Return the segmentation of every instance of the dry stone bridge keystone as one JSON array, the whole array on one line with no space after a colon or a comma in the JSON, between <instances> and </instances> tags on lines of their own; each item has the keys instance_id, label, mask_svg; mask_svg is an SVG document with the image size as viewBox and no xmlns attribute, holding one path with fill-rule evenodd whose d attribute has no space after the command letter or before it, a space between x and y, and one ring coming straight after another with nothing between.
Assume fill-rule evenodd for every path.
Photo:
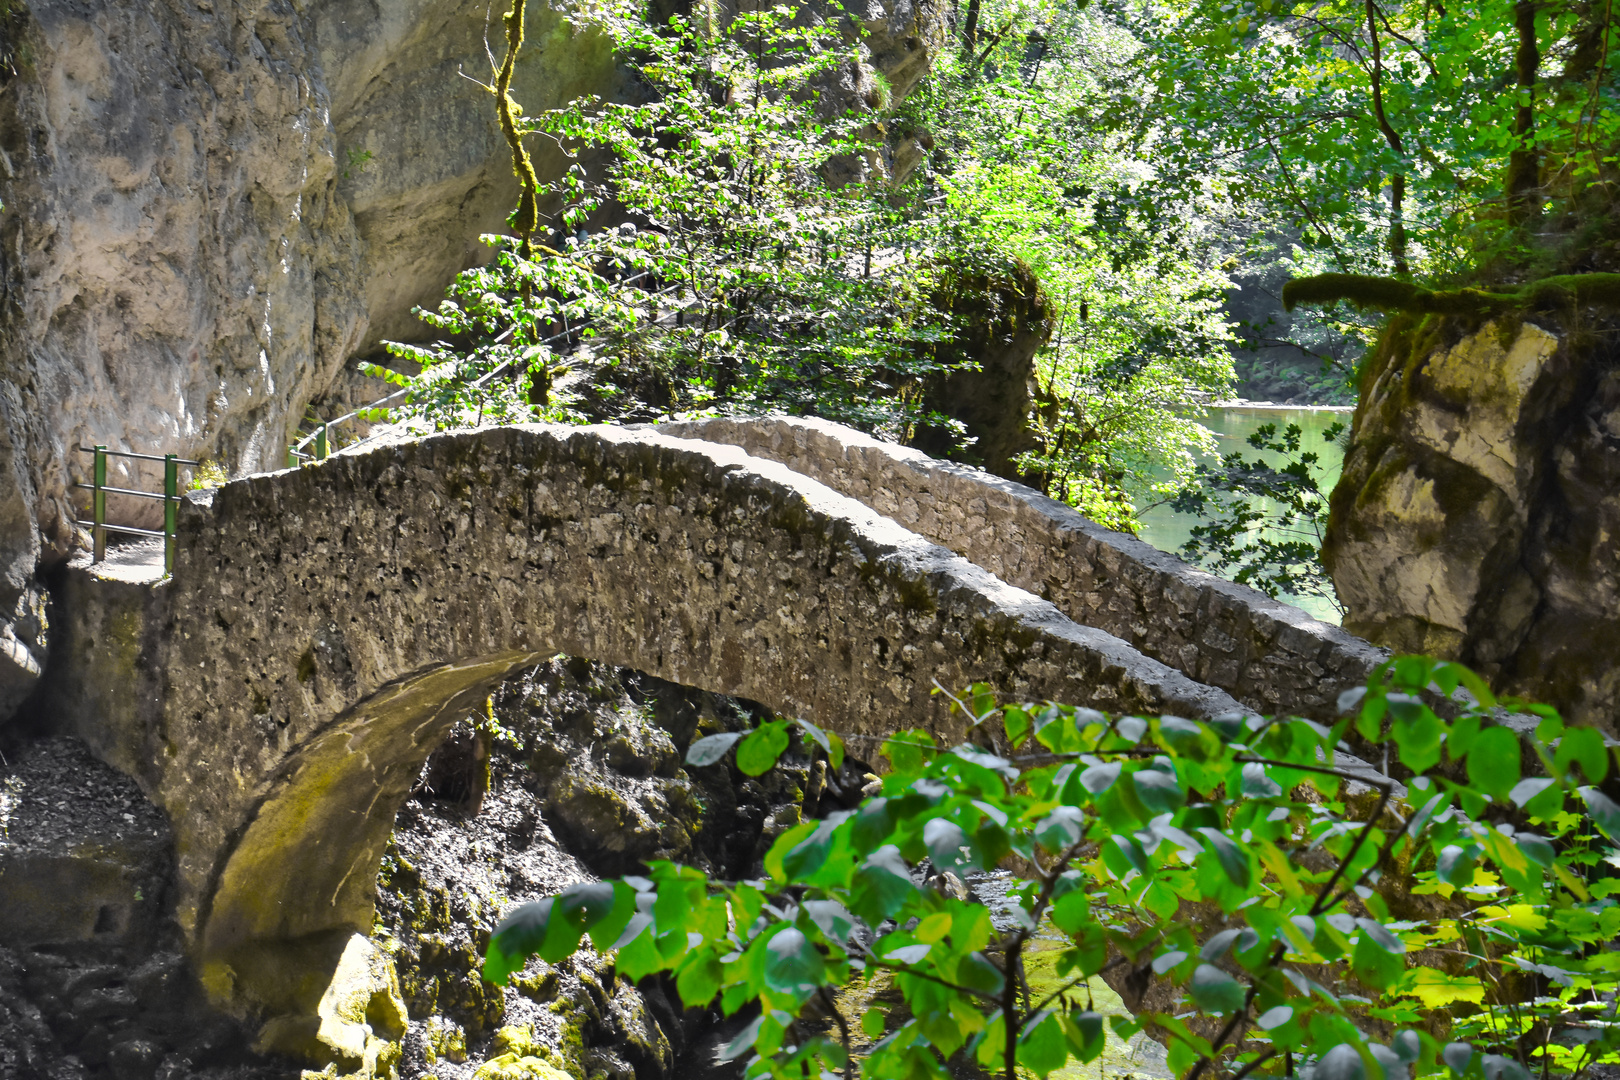
<instances>
[{"instance_id":1,"label":"dry stone bridge keystone","mask_svg":"<svg viewBox=\"0 0 1620 1080\"><path fill-rule=\"evenodd\" d=\"M815 421L773 419L625 428L511 427L396 441L301 469L240 479L182 506L174 577L159 584L76 568L63 588L67 627L46 687L51 708L105 760L134 776L175 825L180 921L213 1000L243 1016L310 1018L349 939L372 929L375 876L398 808L451 722L477 707L498 681L559 651L640 669L668 680L753 699L847 732L879 733L924 723L948 741L961 735L929 690L984 679L1010 694L1122 710L1208 715L1244 708L1319 715L1385 655L1356 638L1091 522L1026 488Z\"/></svg>"}]
</instances>

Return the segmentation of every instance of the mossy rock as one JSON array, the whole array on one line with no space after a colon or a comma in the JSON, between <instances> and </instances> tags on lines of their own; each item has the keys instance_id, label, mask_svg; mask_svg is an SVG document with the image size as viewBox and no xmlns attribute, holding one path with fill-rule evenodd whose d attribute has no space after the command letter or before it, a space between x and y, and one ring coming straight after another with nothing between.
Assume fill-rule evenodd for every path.
<instances>
[{"instance_id":1,"label":"mossy rock","mask_svg":"<svg viewBox=\"0 0 1620 1080\"><path fill-rule=\"evenodd\" d=\"M507 1053L487 1061L476 1069L473 1075L474 1080L575 1080L575 1078L539 1058L531 1056L520 1056L514 1053Z\"/></svg>"}]
</instances>

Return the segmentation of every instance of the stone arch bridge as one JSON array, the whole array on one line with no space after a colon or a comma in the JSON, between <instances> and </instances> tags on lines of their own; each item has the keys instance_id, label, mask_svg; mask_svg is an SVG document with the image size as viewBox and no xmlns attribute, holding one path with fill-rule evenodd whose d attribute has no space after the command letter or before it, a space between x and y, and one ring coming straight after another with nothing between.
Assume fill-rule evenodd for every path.
<instances>
[{"instance_id":1,"label":"stone arch bridge","mask_svg":"<svg viewBox=\"0 0 1620 1080\"><path fill-rule=\"evenodd\" d=\"M182 507L174 576L163 582L121 580L113 569L75 568L63 590L67 625L46 689L48 706L103 759L135 776L176 828L179 918L211 998L240 1015L310 1015L345 940L372 927L374 878L398 808L444 733L511 673L563 651L809 716L840 731L876 733L924 723L946 740L960 734L929 690L985 679L1008 693L1119 710L1212 715L1242 707L1320 715L1384 655L1356 638L1093 523L1023 487L819 422L773 419L628 428L512 427L389 442L305 468L237 480Z\"/></svg>"}]
</instances>

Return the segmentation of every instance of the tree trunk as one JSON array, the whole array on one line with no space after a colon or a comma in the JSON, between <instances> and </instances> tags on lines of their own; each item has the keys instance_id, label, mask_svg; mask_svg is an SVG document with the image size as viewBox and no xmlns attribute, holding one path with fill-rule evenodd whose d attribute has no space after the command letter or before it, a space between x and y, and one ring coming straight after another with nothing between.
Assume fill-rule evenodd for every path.
<instances>
[{"instance_id":1,"label":"tree trunk","mask_svg":"<svg viewBox=\"0 0 1620 1080\"><path fill-rule=\"evenodd\" d=\"M1382 91L1381 45L1377 30L1377 0L1366 0L1365 9L1371 48L1372 66L1370 77L1375 117L1389 147L1398 155L1404 156L1404 147L1401 139L1388 120L1384 106ZM1404 219L1404 202L1406 191L1406 178L1403 171L1395 170L1390 177L1390 206L1391 218L1388 236L1388 245L1394 274L1401 277L1410 275Z\"/></svg>"},{"instance_id":2,"label":"tree trunk","mask_svg":"<svg viewBox=\"0 0 1620 1080\"><path fill-rule=\"evenodd\" d=\"M964 62L971 62L977 48L978 32L978 26L981 8L981 0L969 0L962 36L962 49Z\"/></svg>"},{"instance_id":3,"label":"tree trunk","mask_svg":"<svg viewBox=\"0 0 1620 1080\"><path fill-rule=\"evenodd\" d=\"M1518 99L1513 129L1516 144L1510 153L1506 183L1509 222L1516 227L1525 226L1538 216L1540 205L1539 188L1540 156L1534 139L1534 88L1541 58L1536 33L1536 7L1533 0L1519 0L1515 7L1515 24L1518 40L1515 56L1516 88Z\"/></svg>"}]
</instances>

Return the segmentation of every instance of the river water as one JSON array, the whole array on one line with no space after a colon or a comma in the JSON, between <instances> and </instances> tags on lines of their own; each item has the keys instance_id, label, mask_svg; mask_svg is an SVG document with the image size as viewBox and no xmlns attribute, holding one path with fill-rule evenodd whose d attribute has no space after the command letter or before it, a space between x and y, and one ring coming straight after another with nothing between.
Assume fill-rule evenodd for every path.
<instances>
[{"instance_id":1,"label":"river water","mask_svg":"<svg viewBox=\"0 0 1620 1080\"><path fill-rule=\"evenodd\" d=\"M1258 457L1272 464L1284 464L1282 455L1257 452L1246 443L1247 436L1266 423L1275 424L1279 437L1289 424L1297 424L1302 430L1302 451L1314 451L1318 455L1322 472L1321 487L1324 493L1330 492L1341 471L1343 454L1341 444L1325 439L1324 434L1333 423L1349 424L1351 409L1323 407L1300 408L1257 405L1212 407L1200 421L1216 435L1221 455L1239 451L1250 462ZM1140 538L1160 549L1178 554L1199 519L1175 512L1167 505L1154 507L1142 513ZM1284 601L1297 605L1319 619L1338 625L1341 616L1326 598L1283 596Z\"/></svg>"}]
</instances>

